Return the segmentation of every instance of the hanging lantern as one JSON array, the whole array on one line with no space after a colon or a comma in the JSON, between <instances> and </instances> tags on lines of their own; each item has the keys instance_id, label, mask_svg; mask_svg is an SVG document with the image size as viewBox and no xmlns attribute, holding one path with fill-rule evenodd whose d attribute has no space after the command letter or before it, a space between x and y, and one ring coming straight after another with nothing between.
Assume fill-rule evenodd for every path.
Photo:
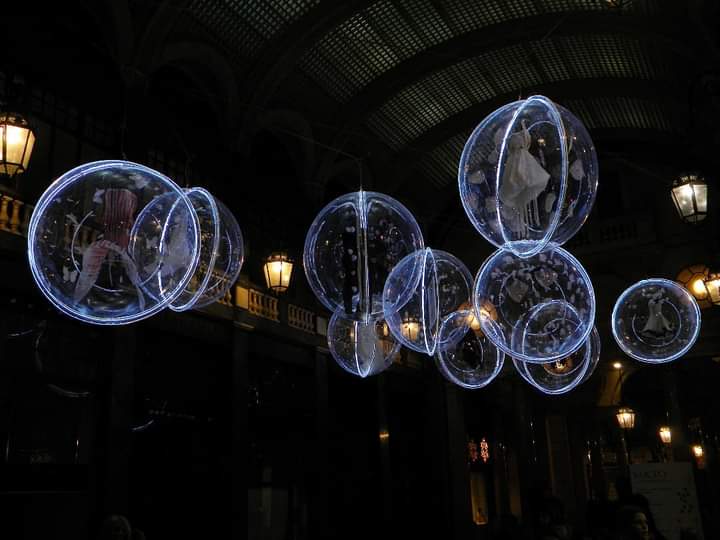
<instances>
[{"instance_id":1,"label":"hanging lantern","mask_svg":"<svg viewBox=\"0 0 720 540\"><path fill-rule=\"evenodd\" d=\"M673 186L671 191L674 204L681 219L687 223L695 224L705 219L707 214L707 184L704 178L696 173L681 174L673 183Z\"/></svg>"},{"instance_id":2,"label":"hanging lantern","mask_svg":"<svg viewBox=\"0 0 720 540\"><path fill-rule=\"evenodd\" d=\"M703 309L710 307L711 303L708 298L708 294L704 282L710 273L708 266L701 264L696 264L687 267L680 271L675 280L685 287L696 299L700 308Z\"/></svg>"},{"instance_id":3,"label":"hanging lantern","mask_svg":"<svg viewBox=\"0 0 720 540\"><path fill-rule=\"evenodd\" d=\"M420 328L420 322L416 319L408 315L407 315L402 319L401 326L401 332L404 337L410 341L414 341L418 339Z\"/></svg>"},{"instance_id":4,"label":"hanging lantern","mask_svg":"<svg viewBox=\"0 0 720 540\"><path fill-rule=\"evenodd\" d=\"M623 429L633 429L635 424L635 413L631 408L623 407L618 410L616 416L619 426Z\"/></svg>"},{"instance_id":5,"label":"hanging lantern","mask_svg":"<svg viewBox=\"0 0 720 540\"><path fill-rule=\"evenodd\" d=\"M672 440L672 436L670 427L666 426L663 426L659 428L659 436L663 444L671 444Z\"/></svg>"},{"instance_id":6,"label":"hanging lantern","mask_svg":"<svg viewBox=\"0 0 720 540\"><path fill-rule=\"evenodd\" d=\"M275 252L269 256L264 266L265 277L267 287L276 293L280 293L284 292L288 289L293 269L293 261L288 257L287 253L281 252Z\"/></svg>"},{"instance_id":7,"label":"hanging lantern","mask_svg":"<svg viewBox=\"0 0 720 540\"><path fill-rule=\"evenodd\" d=\"M6 175L13 179L16 175L24 173L27 169L34 145L35 136L26 119L18 113L0 112L0 175Z\"/></svg>"},{"instance_id":8,"label":"hanging lantern","mask_svg":"<svg viewBox=\"0 0 720 540\"><path fill-rule=\"evenodd\" d=\"M707 293L707 299L714 305L720 305L720 273L711 273L705 278L704 283L705 288Z\"/></svg>"}]
</instances>

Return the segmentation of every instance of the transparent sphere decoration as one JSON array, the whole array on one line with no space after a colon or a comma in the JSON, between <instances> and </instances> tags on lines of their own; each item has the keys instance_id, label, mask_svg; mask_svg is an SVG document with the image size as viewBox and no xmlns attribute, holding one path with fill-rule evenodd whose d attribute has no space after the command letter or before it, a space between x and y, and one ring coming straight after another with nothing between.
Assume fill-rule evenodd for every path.
<instances>
[{"instance_id":1,"label":"transparent sphere decoration","mask_svg":"<svg viewBox=\"0 0 720 540\"><path fill-rule=\"evenodd\" d=\"M701 323L700 310L694 297L683 287L672 281L664 279L648 279L636 283L621 294L614 307L612 314L612 334L622 350L634 359L648 363L665 363L678 359L692 347L698 336Z\"/></svg>"},{"instance_id":2,"label":"transparent sphere decoration","mask_svg":"<svg viewBox=\"0 0 720 540\"><path fill-rule=\"evenodd\" d=\"M212 195L204 189L197 187L185 190L186 195L190 201L198 218L200 243L198 253L199 260L195 272L182 293L168 306L175 311L184 311L193 307L199 297L206 288L212 275L219 246L220 232L220 220L217 206Z\"/></svg>"},{"instance_id":3,"label":"transparent sphere decoration","mask_svg":"<svg viewBox=\"0 0 720 540\"><path fill-rule=\"evenodd\" d=\"M499 249L483 263L475 279L473 295L474 310L487 337L506 354L525 362L542 363L554 361L570 355L582 346L593 328L596 306L594 290L588 274L579 262L568 252L562 248L555 246L530 258L521 258L509 251ZM483 314L492 313L492 318Z\"/></svg>"},{"instance_id":4,"label":"transparent sphere decoration","mask_svg":"<svg viewBox=\"0 0 720 540\"><path fill-rule=\"evenodd\" d=\"M469 304L472 287L472 276L466 266L452 254L443 251L426 248L408 255L395 266L386 281L383 293L383 303L385 319L392 333L401 344L411 349L424 354L433 355L437 347L441 322L447 315Z\"/></svg>"},{"instance_id":5,"label":"transparent sphere decoration","mask_svg":"<svg viewBox=\"0 0 720 540\"><path fill-rule=\"evenodd\" d=\"M479 389L484 387L494 380L502 369L505 355L486 338L472 310L457 310L443 320L440 331L440 342L446 345L439 347L435 355L435 364L442 375L449 381L467 389Z\"/></svg>"},{"instance_id":6,"label":"transparent sphere decoration","mask_svg":"<svg viewBox=\"0 0 720 540\"><path fill-rule=\"evenodd\" d=\"M193 308L201 308L221 299L235 282L241 269L244 257L244 245L241 230L234 216L225 205L204 189L195 187L185 191L198 217L200 228L200 238L199 261L195 272L182 294L168 306L175 311L183 311Z\"/></svg>"},{"instance_id":7,"label":"transparent sphere decoration","mask_svg":"<svg viewBox=\"0 0 720 540\"><path fill-rule=\"evenodd\" d=\"M304 267L310 287L323 305L333 312L340 308L344 311L346 317L365 322L383 317L382 293L385 282L391 270L405 256L423 248L423 238L417 221L403 205L391 197L380 193L360 191L339 197L322 209L309 229L304 246ZM413 292L408 289L401 292L400 299L406 301Z\"/></svg>"},{"instance_id":8,"label":"transparent sphere decoration","mask_svg":"<svg viewBox=\"0 0 720 540\"><path fill-rule=\"evenodd\" d=\"M338 308L333 315L328 326L327 340L331 354L340 367L352 374L364 378L381 372L390 367L396 354L400 349L400 345L389 332L385 323L382 319L374 320L366 323L352 320L346 318L342 309Z\"/></svg>"},{"instance_id":9,"label":"transparent sphere decoration","mask_svg":"<svg viewBox=\"0 0 720 540\"><path fill-rule=\"evenodd\" d=\"M503 247L522 257L529 257L542 251L549 242L561 245L578 231L590 213L596 194L598 179L598 161L593 143L585 127L572 113L541 95L507 104L489 115L475 128L464 147L459 164L458 178L461 201L468 217L480 234L497 247Z\"/></svg>"},{"instance_id":10,"label":"transparent sphere decoration","mask_svg":"<svg viewBox=\"0 0 720 540\"><path fill-rule=\"evenodd\" d=\"M126 324L146 318L160 311L182 293L195 271L199 246L199 223L190 201L179 186L159 172L135 163L124 161L100 161L83 165L69 171L53 182L40 198L31 217L28 233L28 255L32 274L41 291L60 311L79 320L100 325Z\"/></svg>"},{"instance_id":11,"label":"transparent sphere decoration","mask_svg":"<svg viewBox=\"0 0 720 540\"><path fill-rule=\"evenodd\" d=\"M567 393L589 379L598 363L600 356L600 339L598 331L594 328L584 344L576 351L567 357L548 363L540 364L523 362L517 359L513 359L514 366L524 380L545 394L556 395Z\"/></svg>"}]
</instances>

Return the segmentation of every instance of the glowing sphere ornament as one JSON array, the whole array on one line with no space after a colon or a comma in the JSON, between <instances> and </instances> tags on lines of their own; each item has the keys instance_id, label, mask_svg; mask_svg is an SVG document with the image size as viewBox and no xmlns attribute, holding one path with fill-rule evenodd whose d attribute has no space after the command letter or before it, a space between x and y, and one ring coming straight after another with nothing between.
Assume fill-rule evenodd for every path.
<instances>
[{"instance_id":1,"label":"glowing sphere ornament","mask_svg":"<svg viewBox=\"0 0 720 540\"><path fill-rule=\"evenodd\" d=\"M383 320L374 320L366 323L345 318L343 310L339 309L333 314L328 327L327 340L332 355L340 367L352 374L363 378L380 373L391 366L394 358L400 349L400 345L387 330L387 326Z\"/></svg>"},{"instance_id":2,"label":"glowing sphere ornament","mask_svg":"<svg viewBox=\"0 0 720 540\"><path fill-rule=\"evenodd\" d=\"M191 188L187 193L200 222L200 238L199 261L195 273L180 297L170 304L170 308L175 311L184 311L191 308L200 308L213 303L222 298L237 279L241 269L244 257L244 244L242 234L236 219L225 205L202 188Z\"/></svg>"},{"instance_id":3,"label":"glowing sphere ornament","mask_svg":"<svg viewBox=\"0 0 720 540\"><path fill-rule=\"evenodd\" d=\"M161 310L182 293L195 272L200 237L198 219L190 201L173 181L152 169L126 161L101 161L82 165L62 175L41 196L32 215L28 231L28 257L33 276L43 294L63 313L86 322L103 325L127 324L148 317Z\"/></svg>"},{"instance_id":4,"label":"glowing sphere ornament","mask_svg":"<svg viewBox=\"0 0 720 540\"><path fill-rule=\"evenodd\" d=\"M360 191L339 197L326 206L316 217L307 234L304 250L304 267L310 287L323 305L333 312L340 308L344 311L346 317L365 322L378 319L383 317L382 293L385 282L391 270L405 256L423 248L423 238L417 221L403 205L391 197L380 193ZM407 301L412 293L409 287L400 293L400 300Z\"/></svg>"},{"instance_id":5,"label":"glowing sphere ornament","mask_svg":"<svg viewBox=\"0 0 720 540\"><path fill-rule=\"evenodd\" d=\"M562 248L555 246L530 258L521 258L509 251L499 249L483 263L475 279L473 298L475 312L487 337L506 354L525 362L544 363L561 359L570 355L583 345L592 330L595 316L595 297L592 284L584 268L572 255ZM482 315L490 311L491 306L496 319Z\"/></svg>"},{"instance_id":6,"label":"glowing sphere ornament","mask_svg":"<svg viewBox=\"0 0 720 540\"><path fill-rule=\"evenodd\" d=\"M556 395L567 393L589 379L596 367L600 357L600 339L598 331L594 328L584 344L571 355L549 363L542 364L523 362L513 358L514 366L524 380L545 394Z\"/></svg>"},{"instance_id":7,"label":"glowing sphere ornament","mask_svg":"<svg viewBox=\"0 0 720 540\"><path fill-rule=\"evenodd\" d=\"M614 338L622 350L634 359L648 363L665 363L678 359L690 349L698 337L701 321L700 310L695 298L683 287L672 281L664 279L647 279L639 282L624 291L615 304L612 314L612 330Z\"/></svg>"},{"instance_id":8,"label":"glowing sphere ornament","mask_svg":"<svg viewBox=\"0 0 720 540\"><path fill-rule=\"evenodd\" d=\"M598 163L594 145L585 127L572 113L542 96L533 96L504 106L484 119L475 129L466 143L460 159L458 177L461 200L468 217L480 234L497 247L503 247L522 257L530 257L542 251L548 243L563 244L578 231L588 216L594 202L598 179Z\"/></svg>"},{"instance_id":9,"label":"glowing sphere ornament","mask_svg":"<svg viewBox=\"0 0 720 540\"><path fill-rule=\"evenodd\" d=\"M447 380L467 389L476 389L483 388L495 379L502 369L505 355L491 343L480 329L474 324L475 316L471 310L457 310L444 319L440 331L440 342L444 343L444 347L439 347L435 355L435 362L438 369Z\"/></svg>"},{"instance_id":10,"label":"glowing sphere ornament","mask_svg":"<svg viewBox=\"0 0 720 540\"><path fill-rule=\"evenodd\" d=\"M435 353L439 338L440 324L444 318L469 302L472 286L472 276L466 266L452 254L443 251L427 248L408 255L395 266L386 281L383 293L383 303L385 318L390 330L398 341L410 349L430 355Z\"/></svg>"}]
</instances>

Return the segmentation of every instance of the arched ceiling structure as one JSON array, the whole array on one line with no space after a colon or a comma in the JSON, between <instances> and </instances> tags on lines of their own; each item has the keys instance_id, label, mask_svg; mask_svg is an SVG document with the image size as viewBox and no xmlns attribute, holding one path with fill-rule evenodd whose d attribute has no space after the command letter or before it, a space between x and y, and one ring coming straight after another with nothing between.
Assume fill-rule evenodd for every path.
<instances>
[{"instance_id":1,"label":"arched ceiling structure","mask_svg":"<svg viewBox=\"0 0 720 540\"><path fill-rule=\"evenodd\" d=\"M136 71L149 75L170 64L181 69L196 86L192 91L207 94L226 131L242 146L280 112L300 118L297 134L283 122L279 137L295 137L308 163L298 164L298 176L319 201L324 198L324 190L333 175L366 170L366 186L409 198L422 215L439 215L453 201L457 162L464 143L474 126L494 109L521 96L542 93L573 111L586 125L601 149L653 151L660 159L681 161L689 155L707 160L718 133L712 118L720 117L720 100L717 95L720 39L716 27L718 4L710 0L679 2L660 0L247 0L158 0L154 2L109 1L83 4L84 18L99 22L87 35L117 61L123 75ZM360 167L337 166L348 159L362 161Z\"/></svg>"},{"instance_id":2,"label":"arched ceiling structure","mask_svg":"<svg viewBox=\"0 0 720 540\"><path fill-rule=\"evenodd\" d=\"M215 2L198 0L188 4L188 11L231 55L249 95L249 118L275 101L284 102L301 97L295 104L300 110L325 112L316 132L324 144L365 157L379 144L385 149L375 182L390 192L403 192L409 182L431 194L433 189L443 192L454 183L460 150L473 127L487 114L503 103L534 93L546 94L576 113L596 137L614 140L647 140L661 144L684 139L693 120L687 92L697 77L718 62L717 38L703 19L712 10L708 2L681 3L656 0L497 0L478 2L467 0L383 0L372 2L324 2L320 0ZM298 85L311 88L299 93Z\"/></svg>"}]
</instances>

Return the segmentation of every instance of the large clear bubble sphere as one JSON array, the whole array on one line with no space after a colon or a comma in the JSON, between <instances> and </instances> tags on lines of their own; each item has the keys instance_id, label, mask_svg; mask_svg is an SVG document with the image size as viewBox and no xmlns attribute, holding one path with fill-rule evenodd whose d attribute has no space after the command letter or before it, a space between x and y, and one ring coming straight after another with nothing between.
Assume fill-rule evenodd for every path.
<instances>
[{"instance_id":1,"label":"large clear bubble sphere","mask_svg":"<svg viewBox=\"0 0 720 540\"><path fill-rule=\"evenodd\" d=\"M580 263L568 251L556 246L528 258L522 258L509 251L499 249L483 263L475 279L473 295L474 308L484 332L493 343L508 355L526 362L537 363L551 362L568 356L582 346L593 328L596 307L593 286L587 273Z\"/></svg>"},{"instance_id":2,"label":"large clear bubble sphere","mask_svg":"<svg viewBox=\"0 0 720 540\"><path fill-rule=\"evenodd\" d=\"M395 265L405 256L423 248L423 238L417 221L403 205L391 197L380 193L361 191L339 197L326 206L316 217L307 234L304 250L304 267L310 287L323 305L333 312L342 307L346 317L366 322L383 317L382 293L387 276ZM402 297L406 301L413 291L405 290Z\"/></svg>"},{"instance_id":3,"label":"large clear bubble sphere","mask_svg":"<svg viewBox=\"0 0 720 540\"><path fill-rule=\"evenodd\" d=\"M126 324L146 318L161 310L180 295L195 272L199 244L199 223L190 201L173 181L156 171L138 164L125 161L101 161L82 165L62 175L41 196L32 215L28 231L28 255L32 274L41 291L60 311L79 320L100 325Z\"/></svg>"},{"instance_id":4,"label":"large clear bubble sphere","mask_svg":"<svg viewBox=\"0 0 720 540\"><path fill-rule=\"evenodd\" d=\"M186 194L192 203L200 224L200 239L199 262L195 273L183 292L169 307L175 311L183 311L193 308L197 309L209 305L223 297L237 279L244 259L244 244L240 228L234 216L224 204L202 188L190 188Z\"/></svg>"},{"instance_id":5,"label":"large clear bubble sphere","mask_svg":"<svg viewBox=\"0 0 720 540\"><path fill-rule=\"evenodd\" d=\"M352 374L364 378L384 371L392 365L394 358L400 349L400 345L389 332L387 326L383 320L374 320L367 323L348 319L344 315L344 311L339 309L333 314L328 327L327 341L332 355L340 367Z\"/></svg>"},{"instance_id":6,"label":"large clear bubble sphere","mask_svg":"<svg viewBox=\"0 0 720 540\"><path fill-rule=\"evenodd\" d=\"M642 362L658 364L676 360L686 353L694 344L699 334L701 319L699 307L695 299L685 288L674 282L664 279L648 279L636 283L621 294L614 307L612 314L612 333L620 348L631 357Z\"/></svg>"},{"instance_id":7,"label":"large clear bubble sphere","mask_svg":"<svg viewBox=\"0 0 720 540\"><path fill-rule=\"evenodd\" d=\"M452 254L443 251L427 248L408 255L397 264L388 277L383 292L383 302L385 319L391 331L397 340L410 349L433 356L437 348L441 320L463 306L468 306L472 289L472 276L466 266Z\"/></svg>"},{"instance_id":8,"label":"large clear bubble sphere","mask_svg":"<svg viewBox=\"0 0 720 540\"><path fill-rule=\"evenodd\" d=\"M513 359L514 366L524 380L542 392L549 395L557 395L567 393L589 379L598 363L600 356L600 339L598 331L594 328L586 341L577 351L566 357L552 362L541 364L524 362L517 359Z\"/></svg>"},{"instance_id":9,"label":"large clear bubble sphere","mask_svg":"<svg viewBox=\"0 0 720 540\"><path fill-rule=\"evenodd\" d=\"M458 175L460 195L465 210L474 227L490 242L498 247L502 246L519 256L526 257L539 253L548 243L563 244L578 231L588 216L594 202L598 180L598 163L594 145L585 127L572 113L542 96L534 96L501 107L483 120L474 130L466 143L460 159Z\"/></svg>"},{"instance_id":10,"label":"large clear bubble sphere","mask_svg":"<svg viewBox=\"0 0 720 540\"><path fill-rule=\"evenodd\" d=\"M502 369L504 362L504 354L490 342L480 328L472 310L458 310L445 318L441 326L439 341L446 345L439 347L435 355L435 362L438 369L447 380L467 389L476 389L483 388L495 379Z\"/></svg>"}]
</instances>

